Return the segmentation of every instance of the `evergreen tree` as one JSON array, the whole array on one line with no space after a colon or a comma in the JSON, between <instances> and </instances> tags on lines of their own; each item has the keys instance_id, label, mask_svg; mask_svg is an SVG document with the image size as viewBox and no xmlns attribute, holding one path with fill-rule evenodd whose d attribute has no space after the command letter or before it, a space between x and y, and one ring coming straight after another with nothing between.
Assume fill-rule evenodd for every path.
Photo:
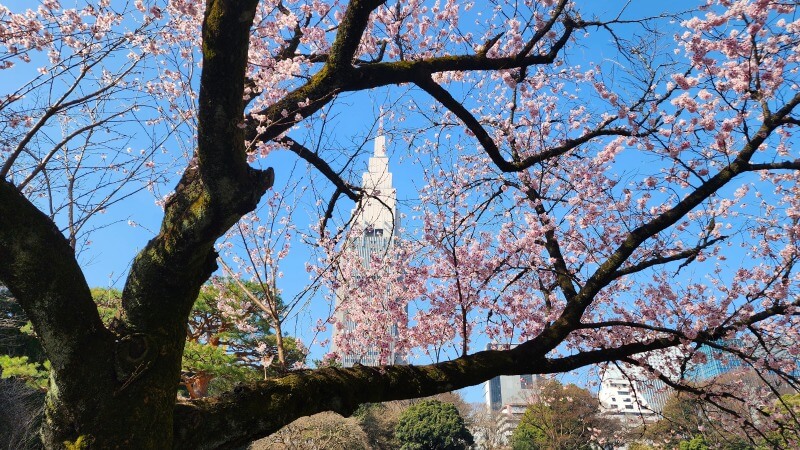
<instances>
[{"instance_id":1,"label":"evergreen tree","mask_svg":"<svg viewBox=\"0 0 800 450\"><path fill-rule=\"evenodd\" d=\"M473 437L466 427L463 419L454 405L436 400L425 400L411 406L402 413L395 429L395 436L401 446L401 450L448 450L467 449L473 442Z\"/></svg>"}]
</instances>

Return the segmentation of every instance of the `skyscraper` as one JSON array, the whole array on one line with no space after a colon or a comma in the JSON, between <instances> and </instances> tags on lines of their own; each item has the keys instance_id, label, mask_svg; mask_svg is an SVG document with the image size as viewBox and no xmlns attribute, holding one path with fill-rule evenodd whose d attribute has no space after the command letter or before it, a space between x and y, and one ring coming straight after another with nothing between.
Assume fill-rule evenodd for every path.
<instances>
[{"instance_id":1,"label":"skyscraper","mask_svg":"<svg viewBox=\"0 0 800 450\"><path fill-rule=\"evenodd\" d=\"M356 251L364 265L368 269L373 257L383 255L391 248L399 230L399 219L396 209L396 191L392 183L392 175L388 169L388 157L386 151L386 137L380 134L374 141L374 152L368 163L368 167L362 178L363 199L353 209L351 215L351 236L345 245ZM382 363L399 364L404 362L404 356L395 351L394 339L398 335L397 324L387 324L392 341L389 345L391 355L387 361L381 361L379 352L374 346L362 352L341 352L337 347L337 338L347 338L347 333L353 331L356 325L350 318L348 309L342 306L344 292L337 290L335 316L339 325L334 330L333 351L340 354L342 366L348 367L358 363L364 365L378 365ZM345 336L338 336L343 332Z\"/></svg>"},{"instance_id":2,"label":"skyscraper","mask_svg":"<svg viewBox=\"0 0 800 450\"><path fill-rule=\"evenodd\" d=\"M485 400L488 411L499 411L507 409L512 405L522 406L520 414L524 411L536 391L540 388L541 380L540 376L527 374L529 375L503 375L495 377L485 382L483 386ZM488 343L485 350L505 350L516 347L518 344L504 344Z\"/></svg>"},{"instance_id":3,"label":"skyscraper","mask_svg":"<svg viewBox=\"0 0 800 450\"><path fill-rule=\"evenodd\" d=\"M715 346L705 345L701 345L697 351L705 355L706 361L701 363L690 366L687 375L691 378L698 380L706 380L714 378L740 368L744 366L743 361L731 353L725 351ZM744 343L736 338L729 340L722 340L717 343L726 346L731 345L735 347L741 347Z\"/></svg>"}]
</instances>

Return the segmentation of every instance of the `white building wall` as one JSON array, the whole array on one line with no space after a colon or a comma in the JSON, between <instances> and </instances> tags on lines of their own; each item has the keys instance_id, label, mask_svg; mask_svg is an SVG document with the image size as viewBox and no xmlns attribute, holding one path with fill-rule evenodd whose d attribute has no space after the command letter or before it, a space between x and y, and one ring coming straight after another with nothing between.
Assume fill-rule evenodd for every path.
<instances>
[{"instance_id":1,"label":"white building wall","mask_svg":"<svg viewBox=\"0 0 800 450\"><path fill-rule=\"evenodd\" d=\"M656 412L654 406L649 404L643 389L645 384L630 374L624 374L617 366L609 365L601 372L601 385L598 394L601 413L609 416L618 418L626 424L630 425L657 420Z\"/></svg>"}]
</instances>

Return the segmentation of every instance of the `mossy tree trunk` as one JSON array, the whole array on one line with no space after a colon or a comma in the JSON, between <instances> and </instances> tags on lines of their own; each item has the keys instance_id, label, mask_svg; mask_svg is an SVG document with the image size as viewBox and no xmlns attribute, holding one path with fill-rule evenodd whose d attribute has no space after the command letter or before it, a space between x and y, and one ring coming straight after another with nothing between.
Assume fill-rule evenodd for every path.
<instances>
[{"instance_id":1,"label":"mossy tree trunk","mask_svg":"<svg viewBox=\"0 0 800 450\"><path fill-rule=\"evenodd\" d=\"M199 115L199 139L195 160L186 170L165 208L165 216L159 233L135 258L123 292L122 307L118 319L108 329L101 321L72 248L56 227L8 182L0 181L0 248L4 257L0 265L0 277L19 301L31 319L52 364L52 376L46 404L42 435L46 448L101 448L152 449L173 447L174 411L188 315L200 288L216 268L213 243L243 215L252 210L273 181L273 170L257 171L245 164L244 132L239 125L243 119L243 94L249 33L258 0L241 1L209 1L204 26L204 67L201 80Z\"/></svg>"}]
</instances>

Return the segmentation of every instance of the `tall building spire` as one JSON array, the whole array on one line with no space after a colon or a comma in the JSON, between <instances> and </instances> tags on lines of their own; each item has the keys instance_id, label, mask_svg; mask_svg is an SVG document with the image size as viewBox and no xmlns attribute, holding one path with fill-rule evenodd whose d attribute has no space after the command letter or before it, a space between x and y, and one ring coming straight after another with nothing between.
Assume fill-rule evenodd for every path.
<instances>
[{"instance_id":1,"label":"tall building spire","mask_svg":"<svg viewBox=\"0 0 800 450\"><path fill-rule=\"evenodd\" d=\"M365 196L361 202L352 210L353 225L362 229L370 229L379 230L387 236L394 235L399 226L398 218L396 212L396 190L393 186L393 178L388 169L388 157L386 151L386 138L383 134L375 137L373 155L369 158L368 169L362 176L362 186Z\"/></svg>"},{"instance_id":2,"label":"tall building spire","mask_svg":"<svg viewBox=\"0 0 800 450\"><path fill-rule=\"evenodd\" d=\"M385 135L378 135L375 139L374 146L374 150L373 157L378 158L387 158L386 151L386 139Z\"/></svg>"}]
</instances>

